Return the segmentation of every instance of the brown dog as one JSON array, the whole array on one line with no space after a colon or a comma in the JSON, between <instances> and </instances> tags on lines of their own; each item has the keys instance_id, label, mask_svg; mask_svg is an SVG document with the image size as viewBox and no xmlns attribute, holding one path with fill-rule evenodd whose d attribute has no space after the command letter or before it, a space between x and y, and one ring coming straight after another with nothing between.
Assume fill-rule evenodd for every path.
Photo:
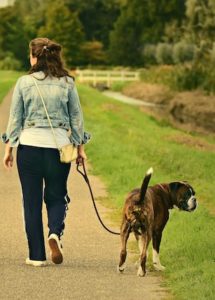
<instances>
[{"instance_id":1,"label":"brown dog","mask_svg":"<svg viewBox=\"0 0 215 300\"><path fill-rule=\"evenodd\" d=\"M147 249L152 238L153 248L153 263L156 270L161 270L166 269L160 264L159 251L162 234L162 232L169 218L169 210L176 206L181 210L188 211L190 212L196 209L197 205L194 189L185 181L176 182L172 182L168 184L158 184L148 188L148 186L153 170L151 167L147 172L142 184L141 189L133 189L128 195L126 199L123 211L123 218L121 228L121 238L122 246L120 256L120 261L118 267L118 272L123 272L125 268L125 262L127 253L126 248L127 241L131 232L133 232L138 242L140 253L140 263L137 274L139 276L144 276L146 272L146 267Z\"/></svg>"}]
</instances>

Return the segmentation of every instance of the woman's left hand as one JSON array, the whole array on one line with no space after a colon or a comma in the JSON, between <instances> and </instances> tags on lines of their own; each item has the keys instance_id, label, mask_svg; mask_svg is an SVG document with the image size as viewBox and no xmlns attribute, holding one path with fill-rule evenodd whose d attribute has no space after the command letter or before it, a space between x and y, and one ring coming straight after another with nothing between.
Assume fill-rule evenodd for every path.
<instances>
[{"instance_id":1,"label":"woman's left hand","mask_svg":"<svg viewBox=\"0 0 215 300\"><path fill-rule=\"evenodd\" d=\"M82 146L81 144L78 148L78 156L76 160L77 165L78 164L82 164L83 160L86 160L87 158L87 156L85 152L83 144Z\"/></svg>"}]
</instances>

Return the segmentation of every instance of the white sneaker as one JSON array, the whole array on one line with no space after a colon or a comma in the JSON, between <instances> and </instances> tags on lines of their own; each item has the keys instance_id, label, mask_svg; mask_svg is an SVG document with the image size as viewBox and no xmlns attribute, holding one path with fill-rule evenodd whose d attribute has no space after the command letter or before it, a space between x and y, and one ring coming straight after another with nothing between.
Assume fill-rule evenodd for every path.
<instances>
[{"instance_id":1,"label":"white sneaker","mask_svg":"<svg viewBox=\"0 0 215 300\"><path fill-rule=\"evenodd\" d=\"M47 261L43 261L31 260L28 258L26 260L26 264L29 265L31 265L37 267L42 267L47 266Z\"/></svg>"},{"instance_id":2,"label":"white sneaker","mask_svg":"<svg viewBox=\"0 0 215 300\"><path fill-rule=\"evenodd\" d=\"M52 262L56 264L61 264L63 261L63 255L62 246L60 242L59 238L56 233L55 235L54 233L49 236L48 241L50 248L51 252L50 253Z\"/></svg>"}]
</instances>

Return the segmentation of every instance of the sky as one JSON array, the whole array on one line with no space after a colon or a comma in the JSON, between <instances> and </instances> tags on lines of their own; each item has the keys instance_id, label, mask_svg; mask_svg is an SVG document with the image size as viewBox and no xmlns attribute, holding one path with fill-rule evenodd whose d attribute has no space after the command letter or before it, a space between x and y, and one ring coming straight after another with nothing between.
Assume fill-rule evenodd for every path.
<instances>
[{"instance_id":1,"label":"sky","mask_svg":"<svg viewBox=\"0 0 215 300\"><path fill-rule=\"evenodd\" d=\"M4 6L8 5L8 2L13 2L9 0L0 0L0 7L4 7Z\"/></svg>"},{"instance_id":2,"label":"sky","mask_svg":"<svg viewBox=\"0 0 215 300\"><path fill-rule=\"evenodd\" d=\"M0 0L0 6L5 6L7 4L7 0Z\"/></svg>"}]
</instances>

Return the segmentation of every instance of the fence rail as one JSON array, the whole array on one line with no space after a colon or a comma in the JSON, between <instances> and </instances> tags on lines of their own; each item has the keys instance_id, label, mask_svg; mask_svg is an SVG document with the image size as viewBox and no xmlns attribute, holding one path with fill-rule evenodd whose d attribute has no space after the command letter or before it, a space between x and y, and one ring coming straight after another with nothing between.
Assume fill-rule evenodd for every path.
<instances>
[{"instance_id":1,"label":"fence rail","mask_svg":"<svg viewBox=\"0 0 215 300\"><path fill-rule=\"evenodd\" d=\"M135 71L116 71L96 70L76 70L75 75L77 79L80 83L87 83L91 82L95 86L96 86L98 82L102 82L106 83L109 88L111 84L111 83L115 81L135 81L139 80L139 72Z\"/></svg>"}]
</instances>

